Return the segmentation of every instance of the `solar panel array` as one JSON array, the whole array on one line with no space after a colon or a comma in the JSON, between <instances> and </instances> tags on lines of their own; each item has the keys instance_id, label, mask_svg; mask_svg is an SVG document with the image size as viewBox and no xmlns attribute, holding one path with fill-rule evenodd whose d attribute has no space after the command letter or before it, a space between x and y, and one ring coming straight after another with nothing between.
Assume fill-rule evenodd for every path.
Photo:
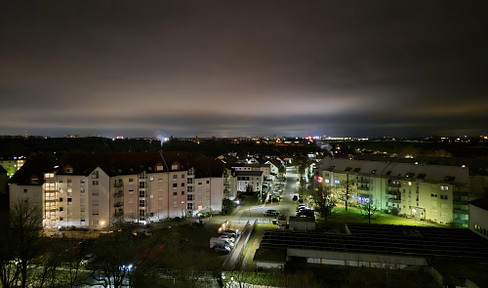
<instances>
[{"instance_id":1,"label":"solar panel array","mask_svg":"<svg viewBox=\"0 0 488 288\"><path fill-rule=\"evenodd\" d=\"M320 232L322 231L297 232L278 230L268 230L264 232L259 248L286 249L291 248L313 250L358 253L365 253L386 254L404 256L418 256L430 259L458 259L473 262L488 262L488 241L465 229L453 229L404 226L348 224L351 234Z\"/></svg>"}]
</instances>

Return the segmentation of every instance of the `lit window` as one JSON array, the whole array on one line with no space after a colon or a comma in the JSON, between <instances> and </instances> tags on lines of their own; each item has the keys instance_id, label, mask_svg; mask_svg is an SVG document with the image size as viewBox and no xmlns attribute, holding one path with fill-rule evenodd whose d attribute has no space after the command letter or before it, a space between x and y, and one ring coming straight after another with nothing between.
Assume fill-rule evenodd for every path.
<instances>
[{"instance_id":1,"label":"lit window","mask_svg":"<svg viewBox=\"0 0 488 288\"><path fill-rule=\"evenodd\" d=\"M334 180L335 184L340 184L340 180L335 180L335 182Z\"/></svg>"}]
</instances>

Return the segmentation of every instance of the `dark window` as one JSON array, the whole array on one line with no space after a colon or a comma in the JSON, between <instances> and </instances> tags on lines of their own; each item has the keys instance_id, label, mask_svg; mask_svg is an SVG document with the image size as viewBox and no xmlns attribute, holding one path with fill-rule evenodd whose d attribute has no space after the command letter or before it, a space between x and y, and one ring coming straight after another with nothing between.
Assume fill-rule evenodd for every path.
<instances>
[{"instance_id":1,"label":"dark window","mask_svg":"<svg viewBox=\"0 0 488 288\"><path fill-rule=\"evenodd\" d=\"M346 173L347 171L351 171L352 169L352 167L346 167L345 169Z\"/></svg>"},{"instance_id":2,"label":"dark window","mask_svg":"<svg viewBox=\"0 0 488 288\"><path fill-rule=\"evenodd\" d=\"M426 174L421 173L417 175L417 178L420 179L424 179L426 176Z\"/></svg>"}]
</instances>

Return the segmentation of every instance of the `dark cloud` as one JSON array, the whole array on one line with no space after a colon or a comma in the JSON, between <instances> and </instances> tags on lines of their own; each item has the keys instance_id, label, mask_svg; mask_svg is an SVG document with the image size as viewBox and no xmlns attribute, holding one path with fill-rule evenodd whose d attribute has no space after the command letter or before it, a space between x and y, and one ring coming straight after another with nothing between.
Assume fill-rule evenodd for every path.
<instances>
[{"instance_id":1,"label":"dark cloud","mask_svg":"<svg viewBox=\"0 0 488 288\"><path fill-rule=\"evenodd\" d=\"M25 130L42 135L85 134L151 136L161 129L172 135L301 135L311 133L321 135L420 135L454 133L488 133L483 125L488 111L485 100L488 89L485 79L488 67L487 6L483 1L458 2L448 1L399 2L394 1L174 1L78 1L6 2L0 11L0 116L0 134L22 134Z\"/></svg>"}]
</instances>

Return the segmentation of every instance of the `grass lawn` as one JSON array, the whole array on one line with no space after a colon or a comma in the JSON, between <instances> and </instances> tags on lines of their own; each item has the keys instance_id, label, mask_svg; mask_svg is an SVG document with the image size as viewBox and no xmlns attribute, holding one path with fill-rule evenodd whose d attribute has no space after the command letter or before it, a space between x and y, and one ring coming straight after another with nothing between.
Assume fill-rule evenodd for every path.
<instances>
[{"instance_id":1,"label":"grass lawn","mask_svg":"<svg viewBox=\"0 0 488 288\"><path fill-rule=\"evenodd\" d=\"M334 214L329 217L328 221L328 225L334 229L343 230L345 223L368 223L368 219L360 213L359 209L355 207L348 207L348 211L345 210L344 206L337 206L334 210ZM376 215L375 219L371 219L371 223L374 224L401 225L418 226L441 227L446 227L440 225L428 222L411 219L403 218L405 217L396 216L379 211Z\"/></svg>"}]
</instances>

